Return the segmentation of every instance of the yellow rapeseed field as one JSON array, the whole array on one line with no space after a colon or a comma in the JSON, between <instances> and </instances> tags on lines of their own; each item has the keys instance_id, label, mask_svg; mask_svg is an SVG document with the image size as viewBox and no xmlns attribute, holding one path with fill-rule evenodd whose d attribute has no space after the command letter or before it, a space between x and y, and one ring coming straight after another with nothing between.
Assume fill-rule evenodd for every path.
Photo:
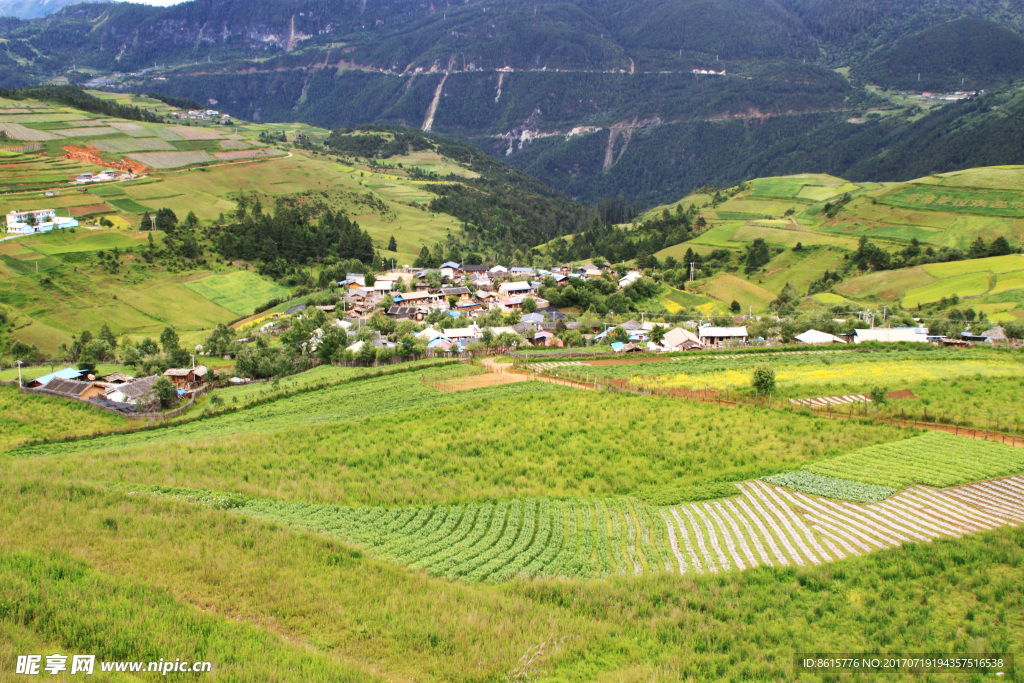
<instances>
[{"instance_id":1,"label":"yellow rapeseed field","mask_svg":"<svg viewBox=\"0 0 1024 683\"><path fill-rule=\"evenodd\" d=\"M961 361L939 360L887 360L868 363L839 363L832 365L775 365L777 383L780 388L799 385L854 384L867 387L881 385L893 387L934 380L946 380L958 377L979 375L985 377L1024 377L1024 366L995 360L967 360ZM718 369L710 373L682 373L655 378L638 378L636 382L661 387L700 389L704 388L723 389L749 386L753 367L741 367L734 369Z\"/></svg>"}]
</instances>

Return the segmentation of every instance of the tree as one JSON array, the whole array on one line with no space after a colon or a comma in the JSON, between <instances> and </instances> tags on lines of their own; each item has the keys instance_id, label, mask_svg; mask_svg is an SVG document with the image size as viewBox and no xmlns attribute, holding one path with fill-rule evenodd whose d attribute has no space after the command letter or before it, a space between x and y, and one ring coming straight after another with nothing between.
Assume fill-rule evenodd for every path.
<instances>
[{"instance_id":1,"label":"tree","mask_svg":"<svg viewBox=\"0 0 1024 683\"><path fill-rule=\"evenodd\" d=\"M364 341L362 346L357 354L357 360L366 365L372 365L377 358L377 349L370 341Z\"/></svg>"},{"instance_id":2,"label":"tree","mask_svg":"<svg viewBox=\"0 0 1024 683\"><path fill-rule=\"evenodd\" d=\"M175 330L171 327L166 327L161 334L160 339L160 343L164 353L170 354L171 353L179 348L179 337Z\"/></svg>"},{"instance_id":3,"label":"tree","mask_svg":"<svg viewBox=\"0 0 1024 683\"><path fill-rule=\"evenodd\" d=\"M537 304L536 300L532 297L526 297L523 302L523 309L524 313L535 313L537 310Z\"/></svg>"},{"instance_id":4,"label":"tree","mask_svg":"<svg viewBox=\"0 0 1024 683\"><path fill-rule=\"evenodd\" d=\"M104 323L99 334L99 339L107 343L111 350L116 350L118 343L116 338L107 324Z\"/></svg>"},{"instance_id":5,"label":"tree","mask_svg":"<svg viewBox=\"0 0 1024 683\"><path fill-rule=\"evenodd\" d=\"M872 402L877 405L884 405L888 402L887 391L884 387L875 386L870 389L870 397Z\"/></svg>"},{"instance_id":6,"label":"tree","mask_svg":"<svg viewBox=\"0 0 1024 683\"><path fill-rule=\"evenodd\" d=\"M169 234L173 233L177 226L178 220L176 216L172 210L168 208L162 208L157 211L155 218L155 228Z\"/></svg>"},{"instance_id":7,"label":"tree","mask_svg":"<svg viewBox=\"0 0 1024 683\"><path fill-rule=\"evenodd\" d=\"M774 390L776 383L775 371L769 364L762 364L756 367L752 375L751 384L754 389L760 394L768 394Z\"/></svg>"},{"instance_id":8,"label":"tree","mask_svg":"<svg viewBox=\"0 0 1024 683\"><path fill-rule=\"evenodd\" d=\"M994 239L989 249L989 256L997 256L1008 255L1012 253L1012 249L1009 243L1005 237L1001 236Z\"/></svg>"},{"instance_id":9,"label":"tree","mask_svg":"<svg viewBox=\"0 0 1024 683\"><path fill-rule=\"evenodd\" d=\"M667 327L660 325L656 325L652 330L650 335L651 341L655 343L660 345L664 338L667 332Z\"/></svg>"},{"instance_id":10,"label":"tree","mask_svg":"<svg viewBox=\"0 0 1024 683\"><path fill-rule=\"evenodd\" d=\"M748 248L746 259L745 273L750 274L756 271L771 260L771 253L767 243L763 238L756 238Z\"/></svg>"},{"instance_id":11,"label":"tree","mask_svg":"<svg viewBox=\"0 0 1024 683\"><path fill-rule=\"evenodd\" d=\"M983 238L980 235L971 245L968 252L968 258L972 259L981 258L988 256L989 252L988 248L985 243Z\"/></svg>"},{"instance_id":12,"label":"tree","mask_svg":"<svg viewBox=\"0 0 1024 683\"><path fill-rule=\"evenodd\" d=\"M395 237L392 235L390 238L387 248L387 250L393 252L397 252L397 243Z\"/></svg>"},{"instance_id":13,"label":"tree","mask_svg":"<svg viewBox=\"0 0 1024 683\"><path fill-rule=\"evenodd\" d=\"M175 386L166 376L161 376L153 385L153 392L162 408L166 409L173 405L178 399L177 391Z\"/></svg>"},{"instance_id":14,"label":"tree","mask_svg":"<svg viewBox=\"0 0 1024 683\"><path fill-rule=\"evenodd\" d=\"M144 214L140 222L139 229L141 231L151 231L153 228L153 219L148 211L144 213Z\"/></svg>"},{"instance_id":15,"label":"tree","mask_svg":"<svg viewBox=\"0 0 1024 683\"><path fill-rule=\"evenodd\" d=\"M730 305L730 311L735 314L740 313L741 309L741 305L737 300L733 300Z\"/></svg>"}]
</instances>

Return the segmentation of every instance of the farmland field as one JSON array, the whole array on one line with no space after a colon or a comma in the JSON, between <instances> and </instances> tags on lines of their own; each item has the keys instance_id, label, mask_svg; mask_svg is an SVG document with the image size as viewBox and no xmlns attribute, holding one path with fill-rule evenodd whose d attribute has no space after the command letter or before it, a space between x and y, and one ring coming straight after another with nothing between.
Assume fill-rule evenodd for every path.
<instances>
[{"instance_id":1,"label":"farmland field","mask_svg":"<svg viewBox=\"0 0 1024 683\"><path fill-rule=\"evenodd\" d=\"M539 643L560 640L544 660L549 673L568 680L629 678L656 659L674 672L785 678L791 666L790 640L855 649L885 646L960 647L948 634L971 608L978 622L971 637L1014 644L1020 627L999 619L996 604L1024 605L1024 538L1005 502L1024 489L1019 477L939 489L915 484L868 504L848 504L830 487L812 492L755 478L844 463L869 451L895 452L923 437L897 427L709 405L566 389L537 381L441 394L420 381L421 372L450 378L469 368L426 369L355 381L268 400L259 393L353 378L360 370L325 366L309 375L236 389L237 411L149 431L75 442L19 447L0 455L0 522L6 547L0 558L1 595L16 617L0 616L0 631L24 647L80 648L116 657L105 635L134 616L141 601L148 615L130 633L157 649L212 660L222 676L249 670L234 658L250 647L263 675L330 680L389 678L458 681L499 679ZM950 440L928 445L933 456L956 465L958 480L1011 468L1004 454ZM740 482L738 495L702 501L653 504L654 493L709 481ZM778 646L766 634L818 609L829 615L807 630L788 632ZM728 648L695 646L680 628L728 640ZM920 599L938 592L961 607L935 610ZM882 634L855 628L867 617L882 625ZM874 491L847 476L844 490ZM178 635L189 628L204 634L188 641ZM524 434L521 424L544 426Z\"/></svg>"},{"instance_id":2,"label":"farmland field","mask_svg":"<svg viewBox=\"0 0 1024 683\"><path fill-rule=\"evenodd\" d=\"M1024 449L989 441L968 440L940 432L934 432L897 443L870 447L839 457L812 464L805 469L818 474L899 489L916 484L922 484L935 487L948 487L1024 471Z\"/></svg>"},{"instance_id":3,"label":"farmland field","mask_svg":"<svg viewBox=\"0 0 1024 683\"><path fill-rule=\"evenodd\" d=\"M685 356L638 364L593 366L584 370L604 377L627 380L638 385L676 388L730 390L746 393L754 367L764 363L770 363L776 371L776 396L832 395L863 392L876 385L898 388L941 380L950 381L960 378L1016 379L1024 376L1024 363L1014 356L987 353L983 350L966 352L897 350L871 352L844 349L837 353L813 352L793 355L749 354L726 357L704 356Z\"/></svg>"},{"instance_id":4,"label":"farmland field","mask_svg":"<svg viewBox=\"0 0 1024 683\"><path fill-rule=\"evenodd\" d=\"M903 208L920 209L985 216L996 216L1018 218L1024 218L1024 202L1017 191L991 189L919 185L908 185L881 196L879 201L885 204Z\"/></svg>"},{"instance_id":5,"label":"farmland field","mask_svg":"<svg viewBox=\"0 0 1024 683\"><path fill-rule=\"evenodd\" d=\"M738 411L698 403L681 414L675 403L630 396L588 392L583 394L541 382L527 382L454 393L440 393L421 383L417 372L325 388L180 426L114 438L34 447L13 452L26 467L45 468L74 461L92 469L98 479L241 493L246 495L337 504L437 504L495 500L507 497L622 495L672 484L672 488L709 479L742 480L867 445L899 438L899 428L830 423L828 433L813 433L817 419L789 413L779 416L777 441L770 441ZM522 430L500 418L514 405L523 421L534 421L544 415L553 428L525 450L514 435ZM701 459L692 458L679 446L707 430L716 436ZM618 445L619 419L635 424L634 446L626 453ZM194 443L211 439L222 440L214 452L196 453ZM255 465L272 452L277 466L265 470ZM291 484L281 489L277 467L288 469ZM463 429L464 424L488 425L487 431ZM563 400L573 395L571 408Z\"/></svg>"},{"instance_id":6,"label":"farmland field","mask_svg":"<svg viewBox=\"0 0 1024 683\"><path fill-rule=\"evenodd\" d=\"M205 151L194 151L190 152L151 152L135 153L127 155L129 158L155 168L160 169L180 168L191 164L211 162L217 160Z\"/></svg>"}]
</instances>

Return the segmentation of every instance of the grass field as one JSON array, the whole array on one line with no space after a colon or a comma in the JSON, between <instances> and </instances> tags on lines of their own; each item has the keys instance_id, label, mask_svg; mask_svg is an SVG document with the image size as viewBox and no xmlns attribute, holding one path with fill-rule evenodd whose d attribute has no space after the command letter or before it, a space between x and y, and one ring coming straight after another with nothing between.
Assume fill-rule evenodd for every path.
<instances>
[{"instance_id":1,"label":"grass field","mask_svg":"<svg viewBox=\"0 0 1024 683\"><path fill-rule=\"evenodd\" d=\"M720 273L706 280L694 282L694 291L714 298L722 302L722 306L727 307L732 300L737 300L741 305L742 310L752 307L758 310L764 310L771 301L775 299L776 295L769 291L729 273Z\"/></svg>"},{"instance_id":2,"label":"grass field","mask_svg":"<svg viewBox=\"0 0 1024 683\"><path fill-rule=\"evenodd\" d=\"M687 356L640 364L595 366L589 372L616 379L629 379L635 384L696 389L730 390L743 395L754 392L749 388L752 370L760 364L769 363L776 370L776 397L827 396L868 392L872 386L884 386L895 389L942 381L951 382L959 378L983 381L988 379L1024 377L1024 365L1014 356L991 354L982 349L961 353L937 350L898 350L828 354L815 353L787 356L748 354L724 358Z\"/></svg>"},{"instance_id":3,"label":"grass field","mask_svg":"<svg viewBox=\"0 0 1024 683\"><path fill-rule=\"evenodd\" d=\"M882 271L868 274L846 280L836 285L835 289L839 294L856 298L871 298L890 301L901 299L907 290L922 287L936 282L936 278L925 271L923 267L915 267L893 271Z\"/></svg>"},{"instance_id":4,"label":"grass field","mask_svg":"<svg viewBox=\"0 0 1024 683\"><path fill-rule=\"evenodd\" d=\"M922 304L932 303L944 298L951 298L955 296L962 298L979 296L989 291L992 287L994 278L987 272L976 272L946 278L924 286L908 290L901 301L904 308L915 308Z\"/></svg>"},{"instance_id":5,"label":"grass field","mask_svg":"<svg viewBox=\"0 0 1024 683\"><path fill-rule=\"evenodd\" d=\"M250 271L233 271L233 272L210 276L197 280L192 280L185 283L186 287L212 302L238 315L249 315L260 305L274 298L284 298L290 293L287 289Z\"/></svg>"},{"instance_id":6,"label":"grass field","mask_svg":"<svg viewBox=\"0 0 1024 683\"><path fill-rule=\"evenodd\" d=\"M138 246L143 243L143 233L113 230L101 231L76 230L43 234L0 243L0 302L16 312L14 337L51 353L86 328L96 332L105 323L118 335L158 337L165 326L174 325L180 334L205 338L205 332L220 322L230 322L273 296L263 294L284 292L284 288L251 272L231 270L172 273L160 267L132 261L115 274L100 270L95 262L97 251ZM207 294L237 307L250 300L255 301L248 310L231 310L209 299ZM211 277L223 279L195 285L189 283ZM233 282L239 283L246 288L231 292Z\"/></svg>"},{"instance_id":7,"label":"grass field","mask_svg":"<svg viewBox=\"0 0 1024 683\"><path fill-rule=\"evenodd\" d=\"M397 505L483 502L512 497L618 495L712 479L739 480L899 437L898 428L842 424L815 431L816 418L783 415L773 429L789 424L771 441L739 411L698 404L681 413L674 402L602 393L578 393L541 382L528 382L454 393L438 393L421 383L418 372L338 385L171 428L64 445L58 444L13 451L19 466L37 470L75 463L90 470L95 479L241 493L248 496L337 504ZM523 448L518 423L501 419L514 405L521 421L543 419L552 426L532 447ZM707 430L716 435L698 458L682 446ZM621 449L621 424L633 422L630 450ZM196 450L195 443L217 439L218 448ZM288 471L289 485L281 487L280 472Z\"/></svg>"},{"instance_id":8,"label":"grass field","mask_svg":"<svg viewBox=\"0 0 1024 683\"><path fill-rule=\"evenodd\" d=\"M16 387L0 386L0 449L8 449L21 443L47 437L51 438L82 435L126 427L124 418L88 405L55 397L36 395L20 395Z\"/></svg>"}]
</instances>

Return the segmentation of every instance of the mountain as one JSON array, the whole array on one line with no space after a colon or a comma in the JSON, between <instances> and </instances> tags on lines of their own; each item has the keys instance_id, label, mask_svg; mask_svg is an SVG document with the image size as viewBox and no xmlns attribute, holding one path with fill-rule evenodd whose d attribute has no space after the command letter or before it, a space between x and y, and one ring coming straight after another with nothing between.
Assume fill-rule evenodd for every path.
<instances>
[{"instance_id":1,"label":"mountain","mask_svg":"<svg viewBox=\"0 0 1024 683\"><path fill-rule=\"evenodd\" d=\"M381 123L417 127L463 138L583 201L630 193L652 205L709 182L728 184L767 173L806 171L847 172L914 132L943 102L892 93L891 88L914 88L921 72L921 89L1009 89L1024 62L1024 0L909 0L900 3L844 0L578 0L527 5L500 0L475 0L452 7L416 0L290 0L255 5L241 0L195 0L168 8L102 3L72 6L40 19L0 27L0 84L16 85L56 78L114 88L188 97L243 118L261 121L301 121L329 128ZM995 163L1019 162L1019 151L1004 147ZM818 139L838 141L843 150L806 148ZM971 163L953 156L941 163Z\"/></svg>"},{"instance_id":2,"label":"mountain","mask_svg":"<svg viewBox=\"0 0 1024 683\"><path fill-rule=\"evenodd\" d=\"M24 20L42 17L54 13L67 6L84 2L95 1L93 0L0 0L0 17L12 17Z\"/></svg>"}]
</instances>

